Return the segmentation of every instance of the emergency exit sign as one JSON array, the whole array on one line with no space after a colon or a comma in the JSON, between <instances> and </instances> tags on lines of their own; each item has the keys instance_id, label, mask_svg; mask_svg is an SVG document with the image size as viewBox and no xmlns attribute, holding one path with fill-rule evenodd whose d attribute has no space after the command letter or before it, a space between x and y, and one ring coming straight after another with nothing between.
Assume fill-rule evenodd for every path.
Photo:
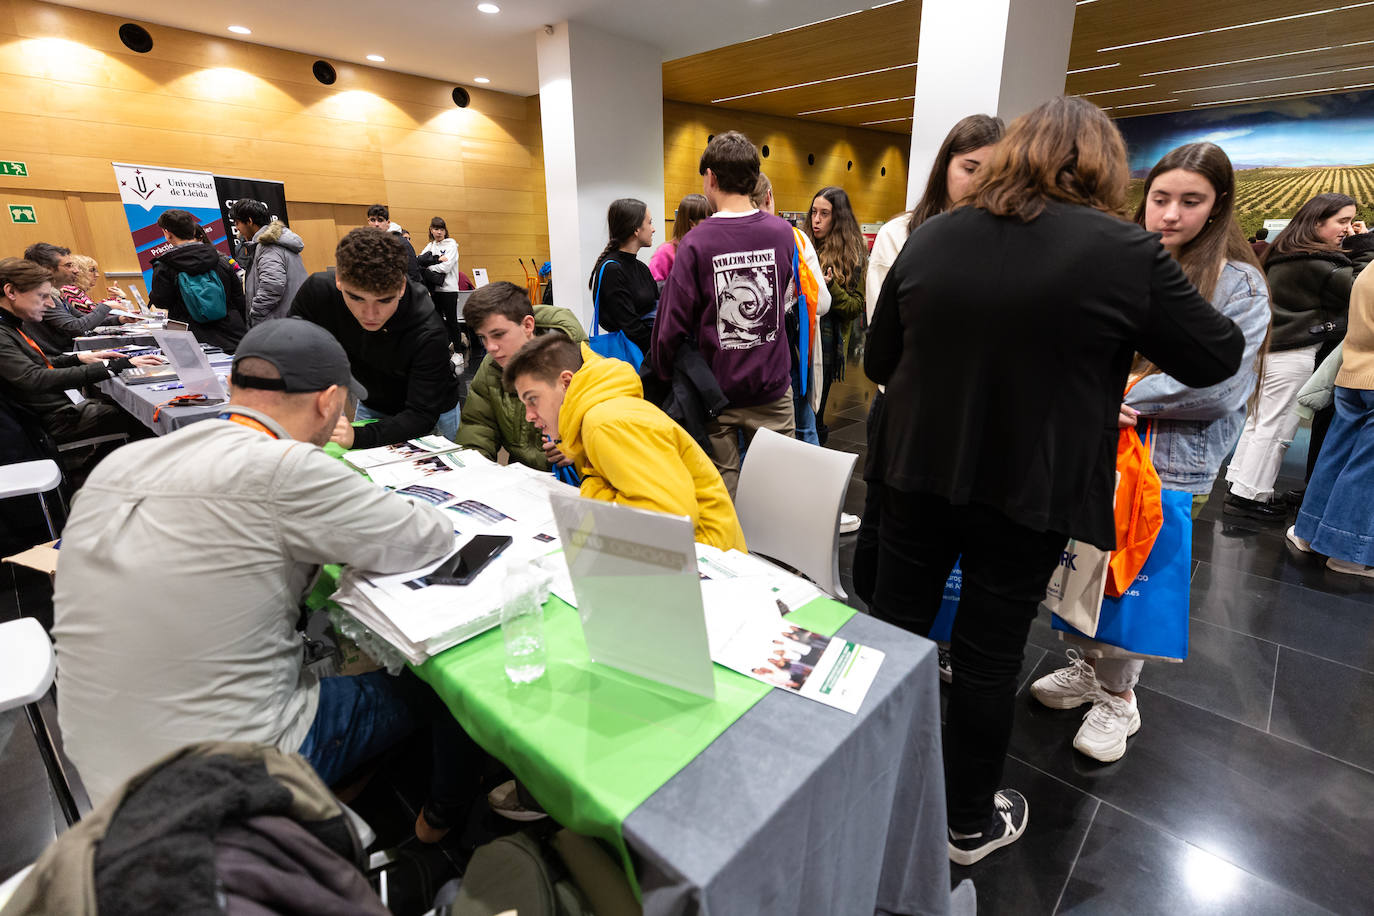
<instances>
[{"instance_id":1,"label":"emergency exit sign","mask_svg":"<svg viewBox=\"0 0 1374 916\"><path fill-rule=\"evenodd\" d=\"M32 205L18 205L10 204L8 206L10 217L12 223L21 223L36 224L37 220L36 215L36 211Z\"/></svg>"},{"instance_id":2,"label":"emergency exit sign","mask_svg":"<svg viewBox=\"0 0 1374 916\"><path fill-rule=\"evenodd\" d=\"M21 161L8 161L0 160L0 177L29 177L26 163Z\"/></svg>"}]
</instances>

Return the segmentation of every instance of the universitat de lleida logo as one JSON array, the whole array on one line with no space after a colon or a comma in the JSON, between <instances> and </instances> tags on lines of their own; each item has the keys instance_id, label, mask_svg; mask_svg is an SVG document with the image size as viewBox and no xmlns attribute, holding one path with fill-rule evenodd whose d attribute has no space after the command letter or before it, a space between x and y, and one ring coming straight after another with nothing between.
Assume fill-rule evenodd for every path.
<instances>
[{"instance_id":1,"label":"universitat de lleida logo","mask_svg":"<svg viewBox=\"0 0 1374 916\"><path fill-rule=\"evenodd\" d=\"M159 183L155 184L151 189L148 186L148 181L141 170L135 170L134 186L129 189L145 201L149 198L158 190L163 186ZM120 183L121 187L129 187L129 182L121 179Z\"/></svg>"}]
</instances>

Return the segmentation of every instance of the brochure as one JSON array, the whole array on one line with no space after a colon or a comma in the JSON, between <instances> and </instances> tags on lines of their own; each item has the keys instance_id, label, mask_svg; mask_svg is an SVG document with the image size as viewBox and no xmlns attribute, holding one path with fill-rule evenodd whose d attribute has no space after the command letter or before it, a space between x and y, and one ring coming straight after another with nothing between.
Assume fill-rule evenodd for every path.
<instances>
[{"instance_id":1,"label":"brochure","mask_svg":"<svg viewBox=\"0 0 1374 916\"><path fill-rule=\"evenodd\" d=\"M881 651L836 637L825 637L787 622L780 614L770 586L765 580L738 579L703 581L702 588L713 662L767 684L856 715L886 654Z\"/></svg>"},{"instance_id":2,"label":"brochure","mask_svg":"<svg viewBox=\"0 0 1374 916\"><path fill-rule=\"evenodd\" d=\"M383 486L400 489L414 483L419 483L432 476L467 467L465 459L461 453L433 453L425 457L411 459L372 467L368 471L369 476L376 483Z\"/></svg>"},{"instance_id":3,"label":"brochure","mask_svg":"<svg viewBox=\"0 0 1374 916\"><path fill-rule=\"evenodd\" d=\"M433 435L409 440L405 442L368 449L356 450L345 453L344 460L360 470L368 471L372 468L397 462L426 457L434 454L451 452L459 450L460 446L441 436Z\"/></svg>"}]
</instances>

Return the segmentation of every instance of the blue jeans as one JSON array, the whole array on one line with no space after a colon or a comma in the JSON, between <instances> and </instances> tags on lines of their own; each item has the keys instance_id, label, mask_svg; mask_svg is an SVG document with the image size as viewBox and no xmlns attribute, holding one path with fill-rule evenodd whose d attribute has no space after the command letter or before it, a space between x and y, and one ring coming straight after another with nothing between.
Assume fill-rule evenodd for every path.
<instances>
[{"instance_id":1,"label":"blue jeans","mask_svg":"<svg viewBox=\"0 0 1374 916\"><path fill-rule=\"evenodd\" d=\"M327 785L334 786L418 730L428 726L432 735L432 770L429 796L425 804L426 819L434 828L454 825L464 814L477 785L483 756L428 685L407 670L394 677L381 670L359 675L321 678L317 714L299 751Z\"/></svg>"},{"instance_id":2,"label":"blue jeans","mask_svg":"<svg viewBox=\"0 0 1374 916\"><path fill-rule=\"evenodd\" d=\"M809 390L807 396L799 393L801 389L799 368L794 367L791 374L792 378L792 389L794 398L795 437L799 440L815 445L820 445L817 431L815 414L810 405Z\"/></svg>"},{"instance_id":3,"label":"blue jeans","mask_svg":"<svg viewBox=\"0 0 1374 916\"><path fill-rule=\"evenodd\" d=\"M441 413L435 425L434 431L451 441L455 441L460 422L461 405L455 405L452 409ZM364 403L359 403L356 408L355 421L389 419L390 415L371 410Z\"/></svg>"},{"instance_id":4,"label":"blue jeans","mask_svg":"<svg viewBox=\"0 0 1374 916\"><path fill-rule=\"evenodd\" d=\"M1295 534L1309 542L1318 553L1363 565L1374 565L1374 391L1339 387L1335 388L1335 414L1315 465L1295 526Z\"/></svg>"}]
</instances>

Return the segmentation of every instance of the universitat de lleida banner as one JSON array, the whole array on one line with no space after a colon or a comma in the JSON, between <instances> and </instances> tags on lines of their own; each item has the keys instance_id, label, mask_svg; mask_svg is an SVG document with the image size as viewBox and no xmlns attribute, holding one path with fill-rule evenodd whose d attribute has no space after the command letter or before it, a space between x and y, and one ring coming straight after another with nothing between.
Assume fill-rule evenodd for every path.
<instances>
[{"instance_id":1,"label":"universitat de lleida banner","mask_svg":"<svg viewBox=\"0 0 1374 916\"><path fill-rule=\"evenodd\" d=\"M206 172L112 163L125 213L131 232L145 286L150 289L152 270L151 260L170 249L157 224L158 217L167 210L180 209L190 212L204 228L211 241L225 254L229 254L225 225L213 174Z\"/></svg>"}]
</instances>

